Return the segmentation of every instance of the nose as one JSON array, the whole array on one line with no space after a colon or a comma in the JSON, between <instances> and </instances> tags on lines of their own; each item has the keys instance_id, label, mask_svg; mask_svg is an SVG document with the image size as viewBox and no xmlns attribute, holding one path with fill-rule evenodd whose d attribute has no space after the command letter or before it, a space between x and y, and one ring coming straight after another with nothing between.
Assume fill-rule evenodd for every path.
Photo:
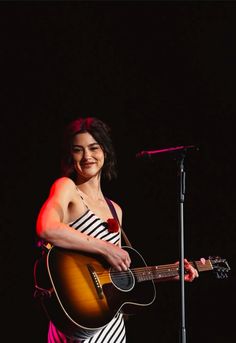
<instances>
[{"instance_id":1,"label":"nose","mask_svg":"<svg viewBox=\"0 0 236 343\"><path fill-rule=\"evenodd\" d=\"M87 160L91 157L91 153L89 149L84 149L83 158L83 159Z\"/></svg>"}]
</instances>

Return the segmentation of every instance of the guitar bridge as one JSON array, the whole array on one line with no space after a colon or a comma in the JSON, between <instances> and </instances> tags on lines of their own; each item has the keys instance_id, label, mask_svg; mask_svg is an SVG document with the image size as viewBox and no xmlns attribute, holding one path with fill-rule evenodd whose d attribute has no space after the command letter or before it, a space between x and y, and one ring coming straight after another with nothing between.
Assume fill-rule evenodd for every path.
<instances>
[{"instance_id":1,"label":"guitar bridge","mask_svg":"<svg viewBox=\"0 0 236 343\"><path fill-rule=\"evenodd\" d=\"M97 275L95 270L93 266L89 264L87 264L87 267L89 271L91 276L97 292L99 298L102 299L104 297L103 292L103 290Z\"/></svg>"}]
</instances>

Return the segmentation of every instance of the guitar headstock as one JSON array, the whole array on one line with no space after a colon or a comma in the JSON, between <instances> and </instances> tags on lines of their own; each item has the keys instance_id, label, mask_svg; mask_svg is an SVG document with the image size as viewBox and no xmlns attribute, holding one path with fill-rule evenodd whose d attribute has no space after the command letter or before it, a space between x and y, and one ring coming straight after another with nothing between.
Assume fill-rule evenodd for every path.
<instances>
[{"instance_id":1,"label":"guitar headstock","mask_svg":"<svg viewBox=\"0 0 236 343\"><path fill-rule=\"evenodd\" d=\"M212 265L213 269L213 270L216 274L217 278L222 279L226 278L228 277L228 273L230 270L231 269L226 259L222 259L221 257L214 257L210 256L209 259Z\"/></svg>"}]
</instances>

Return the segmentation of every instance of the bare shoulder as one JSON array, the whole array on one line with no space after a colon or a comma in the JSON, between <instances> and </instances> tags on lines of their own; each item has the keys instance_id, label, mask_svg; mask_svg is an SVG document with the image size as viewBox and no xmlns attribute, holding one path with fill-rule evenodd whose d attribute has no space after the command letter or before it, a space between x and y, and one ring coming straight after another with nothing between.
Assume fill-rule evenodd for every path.
<instances>
[{"instance_id":1,"label":"bare shoulder","mask_svg":"<svg viewBox=\"0 0 236 343\"><path fill-rule=\"evenodd\" d=\"M76 190L76 186L72 179L71 179L67 177L62 177L55 180L51 187L50 193L52 194L53 193L69 192L74 191Z\"/></svg>"},{"instance_id":2,"label":"bare shoulder","mask_svg":"<svg viewBox=\"0 0 236 343\"><path fill-rule=\"evenodd\" d=\"M55 185L64 186L62 185L73 186L71 185L75 186L75 184L73 180L67 177L61 177L57 179L56 179L54 183Z\"/></svg>"}]
</instances>

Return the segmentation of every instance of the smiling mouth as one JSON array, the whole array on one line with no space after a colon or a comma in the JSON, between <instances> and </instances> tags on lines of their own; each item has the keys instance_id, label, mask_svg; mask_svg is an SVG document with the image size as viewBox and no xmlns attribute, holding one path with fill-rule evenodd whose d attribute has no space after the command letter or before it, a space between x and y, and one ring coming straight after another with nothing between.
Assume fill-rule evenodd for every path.
<instances>
[{"instance_id":1,"label":"smiling mouth","mask_svg":"<svg viewBox=\"0 0 236 343\"><path fill-rule=\"evenodd\" d=\"M81 167L86 167L84 168L89 167L90 167L94 165L94 163L85 163L81 165L83 166Z\"/></svg>"}]
</instances>

